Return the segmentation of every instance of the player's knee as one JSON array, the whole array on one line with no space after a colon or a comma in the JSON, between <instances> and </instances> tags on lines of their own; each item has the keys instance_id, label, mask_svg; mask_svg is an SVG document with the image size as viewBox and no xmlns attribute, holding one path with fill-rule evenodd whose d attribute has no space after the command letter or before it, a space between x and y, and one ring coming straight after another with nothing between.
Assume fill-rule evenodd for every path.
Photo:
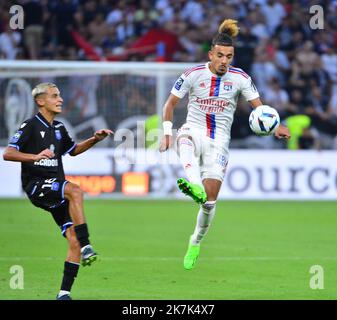
<instances>
[{"instance_id":1,"label":"player's knee","mask_svg":"<svg viewBox=\"0 0 337 320\"><path fill-rule=\"evenodd\" d=\"M191 136L185 135L184 136L180 136L177 141L177 147L178 145L177 151L179 156L182 154L183 150L186 152L190 153L194 153L196 156L197 151L196 146Z\"/></svg>"},{"instance_id":2,"label":"player's knee","mask_svg":"<svg viewBox=\"0 0 337 320\"><path fill-rule=\"evenodd\" d=\"M178 138L178 144L179 146L184 145L193 146L192 137L190 136L182 136Z\"/></svg>"},{"instance_id":3,"label":"player's knee","mask_svg":"<svg viewBox=\"0 0 337 320\"><path fill-rule=\"evenodd\" d=\"M81 201L83 198L83 192L79 186L75 184L71 184L69 190L68 194L71 199L72 200L77 201Z\"/></svg>"}]
</instances>

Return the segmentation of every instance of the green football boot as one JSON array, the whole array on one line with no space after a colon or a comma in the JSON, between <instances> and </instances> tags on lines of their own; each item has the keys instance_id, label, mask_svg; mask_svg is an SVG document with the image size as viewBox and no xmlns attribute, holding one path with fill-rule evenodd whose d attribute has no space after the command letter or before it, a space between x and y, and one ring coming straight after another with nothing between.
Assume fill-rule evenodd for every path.
<instances>
[{"instance_id":1,"label":"green football boot","mask_svg":"<svg viewBox=\"0 0 337 320\"><path fill-rule=\"evenodd\" d=\"M190 270L193 269L198 257L199 257L200 251L200 245L197 245L189 244L187 252L184 258L184 267L186 270Z\"/></svg>"},{"instance_id":2,"label":"green football boot","mask_svg":"<svg viewBox=\"0 0 337 320\"><path fill-rule=\"evenodd\" d=\"M203 186L197 184L193 184L189 182L185 179L180 177L177 181L178 186L181 191L186 195L191 197L196 203L201 204L205 203L207 200L207 196Z\"/></svg>"},{"instance_id":3,"label":"green football boot","mask_svg":"<svg viewBox=\"0 0 337 320\"><path fill-rule=\"evenodd\" d=\"M86 245L85 247L81 248L81 260L82 266L89 266L98 259L98 254L95 252L94 251L91 245Z\"/></svg>"}]
</instances>

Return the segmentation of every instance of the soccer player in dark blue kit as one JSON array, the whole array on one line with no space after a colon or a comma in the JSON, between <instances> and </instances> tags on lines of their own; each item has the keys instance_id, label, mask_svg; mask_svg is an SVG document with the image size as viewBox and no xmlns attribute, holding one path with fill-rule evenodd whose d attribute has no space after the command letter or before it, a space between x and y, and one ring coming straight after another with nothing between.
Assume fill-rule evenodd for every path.
<instances>
[{"instance_id":1,"label":"soccer player in dark blue kit","mask_svg":"<svg viewBox=\"0 0 337 320\"><path fill-rule=\"evenodd\" d=\"M113 133L110 129L97 130L92 137L79 143L74 142L61 122L53 119L61 113L63 100L56 85L51 83L40 83L32 90L32 94L39 111L34 117L23 122L10 141L3 155L4 160L21 162L21 177L23 189L33 204L51 213L55 221L59 226L63 235L68 241L69 246L65 263L61 288L57 296L57 300L71 300L70 291L79 269L80 263L84 266L89 265L97 259L97 255L90 243L88 228L83 209L83 193L79 186L68 181L65 178L62 162L62 156L68 153L73 157L86 151L97 143Z\"/></svg>"}]
</instances>

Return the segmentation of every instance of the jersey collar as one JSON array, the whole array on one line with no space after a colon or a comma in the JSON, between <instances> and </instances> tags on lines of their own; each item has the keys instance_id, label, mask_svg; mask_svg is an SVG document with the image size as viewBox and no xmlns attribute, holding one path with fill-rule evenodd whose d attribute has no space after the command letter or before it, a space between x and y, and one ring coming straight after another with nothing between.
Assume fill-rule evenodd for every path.
<instances>
[{"instance_id":1,"label":"jersey collar","mask_svg":"<svg viewBox=\"0 0 337 320\"><path fill-rule=\"evenodd\" d=\"M210 62L207 62L206 65L206 67L209 72L212 76L216 76L217 77L222 78L228 74L229 68L229 66L227 69L225 73L221 76L214 73L210 70Z\"/></svg>"},{"instance_id":2,"label":"jersey collar","mask_svg":"<svg viewBox=\"0 0 337 320\"><path fill-rule=\"evenodd\" d=\"M34 116L44 125L44 126L48 128L53 126L51 125L50 125L48 121L43 117L43 116L40 112Z\"/></svg>"}]
</instances>

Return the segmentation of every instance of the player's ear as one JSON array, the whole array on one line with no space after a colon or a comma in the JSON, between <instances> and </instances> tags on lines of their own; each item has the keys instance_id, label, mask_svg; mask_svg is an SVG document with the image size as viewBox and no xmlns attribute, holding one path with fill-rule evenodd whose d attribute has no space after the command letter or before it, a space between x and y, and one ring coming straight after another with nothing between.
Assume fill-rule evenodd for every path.
<instances>
[{"instance_id":1,"label":"player's ear","mask_svg":"<svg viewBox=\"0 0 337 320\"><path fill-rule=\"evenodd\" d=\"M213 52L212 49L208 51L208 56L210 60L211 60L213 56Z\"/></svg>"},{"instance_id":2,"label":"player's ear","mask_svg":"<svg viewBox=\"0 0 337 320\"><path fill-rule=\"evenodd\" d=\"M44 105L44 98L43 100L42 96L38 96L40 97L36 97L35 100L36 103L38 107L40 107Z\"/></svg>"}]
</instances>

